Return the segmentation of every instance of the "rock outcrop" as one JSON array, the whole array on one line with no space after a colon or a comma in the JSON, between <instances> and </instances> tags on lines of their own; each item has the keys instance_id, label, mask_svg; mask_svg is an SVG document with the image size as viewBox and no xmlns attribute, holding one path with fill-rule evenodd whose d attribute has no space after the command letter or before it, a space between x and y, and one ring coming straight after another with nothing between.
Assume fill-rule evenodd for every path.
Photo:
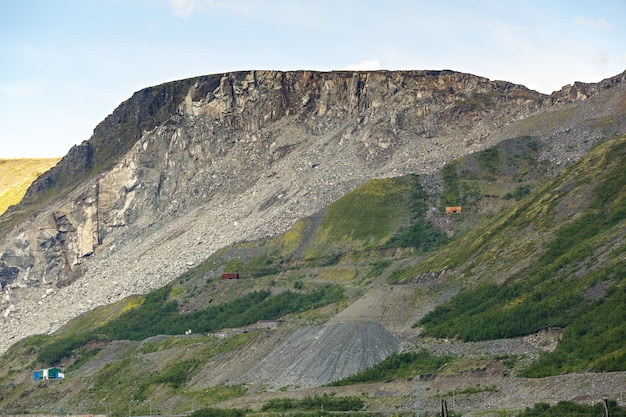
<instances>
[{"instance_id":1,"label":"rock outcrop","mask_svg":"<svg viewBox=\"0 0 626 417\"><path fill-rule=\"evenodd\" d=\"M230 243L280 233L302 217L312 214L370 178L433 173L450 159L472 152L525 130L510 128L533 114L594 96L611 87L623 88L624 74L598 85L574 85L548 97L518 85L450 71L307 72L250 71L200 77L152 87L135 94L95 129L93 138L72 150L56 167L33 184L22 204L11 212L31 215L11 230L5 225L0 243L0 352L15 340L30 334L54 331L67 320L95 306L161 286L214 251Z\"/></svg>"}]
</instances>

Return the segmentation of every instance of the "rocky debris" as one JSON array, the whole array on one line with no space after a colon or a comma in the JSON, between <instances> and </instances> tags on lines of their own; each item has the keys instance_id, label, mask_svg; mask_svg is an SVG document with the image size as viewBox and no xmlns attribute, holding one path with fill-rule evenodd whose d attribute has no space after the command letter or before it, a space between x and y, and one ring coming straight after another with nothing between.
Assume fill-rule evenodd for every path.
<instances>
[{"instance_id":1,"label":"rocky debris","mask_svg":"<svg viewBox=\"0 0 626 417\"><path fill-rule=\"evenodd\" d=\"M505 339L501 339L493 341L475 342L464 342L447 340L432 342L424 341L420 341L417 345L426 349L433 354L437 356L449 355L457 357L480 358L491 358L506 355L524 357L525 360L532 360L537 359L540 353L554 348L546 346L541 346L533 342L532 337L537 337L534 335L529 337Z\"/></svg>"},{"instance_id":2,"label":"rocky debris","mask_svg":"<svg viewBox=\"0 0 626 417\"><path fill-rule=\"evenodd\" d=\"M538 403L556 404L557 401L574 401L589 404L601 403L605 398L618 401L623 407L623 388L626 384L626 371L600 374L571 374L542 378L524 378L489 376L467 376L460 378L441 376L424 379L365 384L342 387L321 387L280 392L259 393L217 403L215 407L228 408L234 407L257 410L271 398L303 398L326 394L340 396L358 396L367 398L369 412L395 413L421 411L434 414L440 410L442 398L446 400L449 411L466 415L484 415L490 412L501 416L503 411L519 411Z\"/></svg>"},{"instance_id":3,"label":"rocky debris","mask_svg":"<svg viewBox=\"0 0 626 417\"><path fill-rule=\"evenodd\" d=\"M31 334L53 332L70 319L95 307L160 287L218 249L238 241L252 240L281 233L301 218L314 213L369 179L409 174L432 175L450 159L476 151L504 139L524 135L539 135L547 160L568 164L594 145L593 120L615 114L611 91L624 91L624 82L606 82L603 88L586 87L585 101L557 100L513 84L450 71L310 72L253 71L195 78L141 90L96 128L93 139L72 150L55 168L35 183L25 199L32 202L52 187L61 186L59 178L77 178L95 170L100 173L80 183L66 184L73 191L60 197L16 227L0 240L0 274L2 286L0 301L0 353L18 339ZM541 122L542 116L567 106L566 124Z\"/></svg>"},{"instance_id":4,"label":"rocky debris","mask_svg":"<svg viewBox=\"0 0 626 417\"><path fill-rule=\"evenodd\" d=\"M250 384L254 387L276 389L288 386L306 388L318 386L346 377L376 364L389 355L400 350L403 344L401 340L387 331L379 323L365 322L355 322L298 328L273 350L247 372L236 382Z\"/></svg>"}]
</instances>

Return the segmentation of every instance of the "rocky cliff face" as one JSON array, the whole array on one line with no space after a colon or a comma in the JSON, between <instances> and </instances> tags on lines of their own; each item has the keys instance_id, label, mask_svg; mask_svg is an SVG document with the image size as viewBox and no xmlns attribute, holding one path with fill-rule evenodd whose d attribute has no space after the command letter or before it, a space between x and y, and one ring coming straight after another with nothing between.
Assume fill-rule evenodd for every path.
<instances>
[{"instance_id":1,"label":"rocky cliff face","mask_svg":"<svg viewBox=\"0 0 626 417\"><path fill-rule=\"evenodd\" d=\"M567 146L573 158L593 145L591 127L579 124L580 129L563 133L562 127L522 123L531 115L549 112L582 100L590 101L609 89L623 92L624 74L597 84L575 84L548 97L518 85L450 71L356 72L292 72L252 71L201 77L157 86L138 92L95 129L93 138L72 150L54 169L33 184L22 205L12 212L30 211L31 215L11 230L5 229L0 245L0 352L17 339L30 334L53 331L69 319L97 305L112 302L132 293L145 292L160 286L220 248L233 242L280 233L301 217L312 214L355 187L372 178L409 174L431 174L451 159L516 135L539 134L548 139L580 138ZM598 99L593 117L610 116L614 99ZM36 206L55 189L64 191L44 206ZM570 158L562 152L558 158Z\"/></svg>"}]
</instances>

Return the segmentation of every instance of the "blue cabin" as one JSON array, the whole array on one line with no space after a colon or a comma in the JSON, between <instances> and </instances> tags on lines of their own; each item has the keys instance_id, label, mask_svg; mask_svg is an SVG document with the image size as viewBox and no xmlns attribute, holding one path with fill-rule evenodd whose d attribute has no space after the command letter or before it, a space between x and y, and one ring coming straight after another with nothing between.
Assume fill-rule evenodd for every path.
<instances>
[{"instance_id":1,"label":"blue cabin","mask_svg":"<svg viewBox=\"0 0 626 417\"><path fill-rule=\"evenodd\" d=\"M34 381L44 380L51 379L60 379L64 378L64 375L59 368L54 367L40 370L33 371L33 377Z\"/></svg>"}]
</instances>

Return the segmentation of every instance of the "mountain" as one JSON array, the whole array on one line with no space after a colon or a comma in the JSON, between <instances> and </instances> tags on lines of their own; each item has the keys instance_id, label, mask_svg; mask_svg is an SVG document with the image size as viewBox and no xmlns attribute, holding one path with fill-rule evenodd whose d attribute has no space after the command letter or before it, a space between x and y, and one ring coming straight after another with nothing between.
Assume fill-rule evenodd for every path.
<instances>
[{"instance_id":1,"label":"mountain","mask_svg":"<svg viewBox=\"0 0 626 417\"><path fill-rule=\"evenodd\" d=\"M0 159L0 215L4 213L9 207L17 204L21 201L32 182L46 171L55 165L60 160L56 158L31 159Z\"/></svg>"},{"instance_id":2,"label":"mountain","mask_svg":"<svg viewBox=\"0 0 626 417\"><path fill-rule=\"evenodd\" d=\"M3 380L19 379L19 393L27 390L25 358L45 366L59 362L81 376L22 397L49 404L48 394L75 406L115 398L119 401L145 401L191 392L209 402L210 393L241 398L240 383L256 391L313 387L357 373L405 349L423 345L440 357L458 349L483 349L480 341L506 337L483 348L502 352L497 360L452 361L447 372L456 375L474 367L498 376L507 362L519 373L545 349L537 340L555 342L554 325L573 326L592 310L568 312L558 323L535 321L535 327L483 336L474 331L462 336L456 328L439 330L428 311L455 311L466 292L478 287L513 306L525 306L524 285L507 290L507 299L496 291L529 275L538 283L541 277L531 264L554 268L573 259L578 267L561 273L581 275L575 294L598 304L620 284L619 273L594 266L607 257L617 269L623 259L623 223L618 213L606 224L583 230L569 225L580 211L585 219L624 204L606 197L591 198L596 187L564 170L583 157L605 161L606 169L585 159L574 166L588 175L611 179L610 195L623 196L622 159L606 162L623 153L625 74L594 84L576 83L548 96L512 84L449 71L414 71L406 72L255 72L215 75L165 84L138 92L95 129L93 138L74 149L54 168L34 182L20 205L1 217L0 273L3 295L2 345L4 350L24 336L59 331L56 336L37 336L16 343L2 360L18 373L4 369ZM246 327L255 319L285 319L275 332L225 333L227 342L214 342L222 327ZM190 339L152 335L185 333L187 323L170 309L174 308L196 323L194 331L214 334ZM557 245L578 239L590 230L595 233L582 252L570 253ZM207 325L212 303L229 312L229 320ZM474 344L430 343L426 337L460 337ZM218 279L223 272L240 272L242 279L230 282ZM445 205L463 205L458 217L444 215ZM550 213L553 230L537 223L544 212ZM247 301L250 296L255 314L238 311ZM605 275L586 278L580 271L606 271ZM411 327L423 317L423 337ZM554 203L556 191L571 196ZM137 377L145 382L136 390L130 389ZM353 350L341 335L351 335ZM145 325L156 316L153 330ZM7 403L17 404L9 391ZM137 332L136 323L150 333Z\"/></svg>"}]
</instances>

